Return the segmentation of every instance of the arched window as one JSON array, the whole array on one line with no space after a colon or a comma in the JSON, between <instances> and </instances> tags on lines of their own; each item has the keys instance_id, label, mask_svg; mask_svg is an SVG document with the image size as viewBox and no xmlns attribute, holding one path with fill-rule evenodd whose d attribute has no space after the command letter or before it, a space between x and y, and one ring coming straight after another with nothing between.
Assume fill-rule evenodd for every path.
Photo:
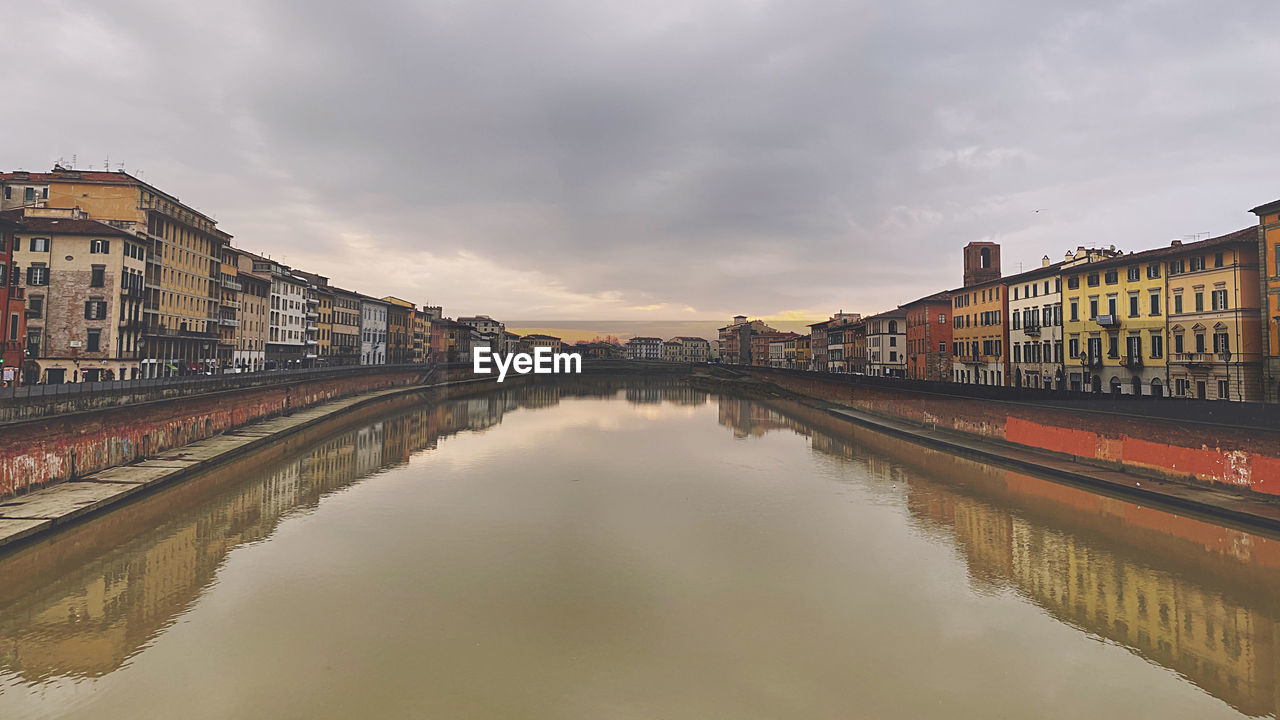
<instances>
[{"instance_id":1,"label":"arched window","mask_svg":"<svg viewBox=\"0 0 1280 720\"><path fill-rule=\"evenodd\" d=\"M895 320L889 320L889 333L897 333L897 325Z\"/></svg>"}]
</instances>

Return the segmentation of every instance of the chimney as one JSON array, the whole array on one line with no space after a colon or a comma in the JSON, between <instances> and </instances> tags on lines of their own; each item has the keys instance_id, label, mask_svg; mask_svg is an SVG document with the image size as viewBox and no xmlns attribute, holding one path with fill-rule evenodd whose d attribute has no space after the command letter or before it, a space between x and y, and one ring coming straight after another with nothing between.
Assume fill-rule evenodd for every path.
<instances>
[{"instance_id":1,"label":"chimney","mask_svg":"<svg viewBox=\"0 0 1280 720\"><path fill-rule=\"evenodd\" d=\"M1173 247L1177 247L1181 246L1182 242L1180 239L1176 239L1171 241L1171 246Z\"/></svg>"},{"instance_id":2,"label":"chimney","mask_svg":"<svg viewBox=\"0 0 1280 720\"><path fill-rule=\"evenodd\" d=\"M1051 264L1049 256L1045 255L1042 259L1041 263L1041 267L1047 267Z\"/></svg>"}]
</instances>

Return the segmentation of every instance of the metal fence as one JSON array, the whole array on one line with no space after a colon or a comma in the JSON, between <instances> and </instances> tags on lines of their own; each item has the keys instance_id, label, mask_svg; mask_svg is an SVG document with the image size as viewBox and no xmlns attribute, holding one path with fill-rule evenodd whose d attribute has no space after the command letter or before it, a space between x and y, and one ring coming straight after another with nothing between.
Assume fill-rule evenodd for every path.
<instances>
[{"instance_id":1,"label":"metal fence","mask_svg":"<svg viewBox=\"0 0 1280 720\"><path fill-rule=\"evenodd\" d=\"M409 371L418 370L425 374L433 373L437 364L409 364L340 366L316 368L288 369L214 375L186 375L160 378L30 385L0 388L0 404L10 404L94 395L126 394L139 392L177 390L176 395L186 395L260 386L298 380L356 376L400 370Z\"/></svg>"}]
</instances>

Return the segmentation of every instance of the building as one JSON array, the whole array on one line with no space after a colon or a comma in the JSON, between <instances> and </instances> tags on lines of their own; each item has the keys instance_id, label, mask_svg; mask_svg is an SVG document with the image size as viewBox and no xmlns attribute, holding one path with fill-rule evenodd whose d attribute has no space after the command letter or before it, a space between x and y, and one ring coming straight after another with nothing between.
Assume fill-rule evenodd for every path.
<instances>
[{"instance_id":1,"label":"building","mask_svg":"<svg viewBox=\"0 0 1280 720\"><path fill-rule=\"evenodd\" d=\"M822 321L808 325L810 332L809 336L810 358L808 369L820 372L826 372L828 368L828 334L827 329L829 321Z\"/></svg>"},{"instance_id":2,"label":"building","mask_svg":"<svg viewBox=\"0 0 1280 720\"><path fill-rule=\"evenodd\" d=\"M388 304L387 327L387 351L388 363L393 364L407 363L412 361L412 317L415 305L409 301L389 296L381 299Z\"/></svg>"},{"instance_id":3,"label":"building","mask_svg":"<svg viewBox=\"0 0 1280 720\"><path fill-rule=\"evenodd\" d=\"M421 364L428 362L429 346L429 320L426 314L420 310L415 309L412 319L412 345L411 350L412 362Z\"/></svg>"},{"instance_id":4,"label":"building","mask_svg":"<svg viewBox=\"0 0 1280 720\"><path fill-rule=\"evenodd\" d=\"M773 367L770 358L770 343L796 337L796 333L775 331L754 334L750 336L751 359L750 365L760 367Z\"/></svg>"},{"instance_id":5,"label":"building","mask_svg":"<svg viewBox=\"0 0 1280 720\"><path fill-rule=\"evenodd\" d=\"M232 256L236 263L233 267L224 263L224 271L234 270L239 289L238 325L235 329L232 368L237 372L255 372L264 370L266 365L266 344L269 337L271 284L270 277L253 272L253 256L236 250Z\"/></svg>"},{"instance_id":6,"label":"building","mask_svg":"<svg viewBox=\"0 0 1280 720\"><path fill-rule=\"evenodd\" d=\"M676 360L680 362L691 363L707 363L711 356L711 347L709 342L704 338L689 336L678 336L672 339L678 344Z\"/></svg>"},{"instance_id":7,"label":"building","mask_svg":"<svg viewBox=\"0 0 1280 720\"><path fill-rule=\"evenodd\" d=\"M846 353L846 339L851 337L851 331L855 325L861 321L861 315L857 313L846 313L842 311L832 316L825 324L825 350L826 358L825 367L827 371L840 373L853 372L853 365L850 361L851 356ZM862 366L861 360L855 365Z\"/></svg>"},{"instance_id":8,"label":"building","mask_svg":"<svg viewBox=\"0 0 1280 720\"><path fill-rule=\"evenodd\" d=\"M222 248L219 275L217 283L220 295L218 299L218 319L219 339L217 347L217 367L221 373L235 368L235 357L238 346L237 338L241 322L242 306L242 286L238 277L241 252L227 245Z\"/></svg>"},{"instance_id":9,"label":"building","mask_svg":"<svg viewBox=\"0 0 1280 720\"><path fill-rule=\"evenodd\" d=\"M865 322L866 364L865 372L869 375L884 377L905 377L907 368L906 337L906 311L900 307L867 318Z\"/></svg>"},{"instance_id":10,"label":"building","mask_svg":"<svg viewBox=\"0 0 1280 720\"><path fill-rule=\"evenodd\" d=\"M1006 340L1007 296L1000 278L1000 248L996 243L972 242L964 248L964 287L952 292L952 377L957 382L998 386L1006 384L1008 375L1005 347Z\"/></svg>"},{"instance_id":11,"label":"building","mask_svg":"<svg viewBox=\"0 0 1280 720\"><path fill-rule=\"evenodd\" d=\"M951 379L952 366L951 355L952 329L950 292L944 291L912 301L901 307L905 311L906 333L906 377L920 380L947 381Z\"/></svg>"},{"instance_id":12,"label":"building","mask_svg":"<svg viewBox=\"0 0 1280 720\"><path fill-rule=\"evenodd\" d=\"M11 238L12 280L24 283L25 304L7 292L6 343L25 337L24 380L51 383L132 379L142 376L144 286L147 258L147 240L132 233L88 218L82 212L28 208ZM6 347L5 362L19 364Z\"/></svg>"},{"instance_id":13,"label":"building","mask_svg":"<svg viewBox=\"0 0 1280 720\"><path fill-rule=\"evenodd\" d=\"M1066 389L1066 377L1064 364L1065 352L1062 317L1061 271L1064 263L1051 264L1047 256L1042 259L1041 267L1005 279L1009 310L1008 336L1011 386L1038 389Z\"/></svg>"},{"instance_id":14,"label":"building","mask_svg":"<svg viewBox=\"0 0 1280 720\"><path fill-rule=\"evenodd\" d=\"M430 354L438 362L451 363L470 362L471 353L470 340L472 327L446 318L438 318L430 321L429 332Z\"/></svg>"},{"instance_id":15,"label":"building","mask_svg":"<svg viewBox=\"0 0 1280 720\"><path fill-rule=\"evenodd\" d=\"M846 324L843 339L842 353L845 358L846 372L861 374L865 374L867 370L867 321L860 317ZM831 348L829 343L829 353Z\"/></svg>"},{"instance_id":16,"label":"building","mask_svg":"<svg viewBox=\"0 0 1280 720\"><path fill-rule=\"evenodd\" d=\"M0 378L5 386L12 386L23 381L22 372L28 334L26 318L25 288L21 287L21 274L15 270L12 253L15 248L15 232L21 228L17 221L0 216L0 317L3 321L3 333L0 337Z\"/></svg>"},{"instance_id":17,"label":"building","mask_svg":"<svg viewBox=\"0 0 1280 720\"><path fill-rule=\"evenodd\" d=\"M521 343L531 351L533 351L540 347L547 347L554 353L560 352L562 347L562 342L560 338L544 334L532 334L523 336ZM655 359L661 359L660 357Z\"/></svg>"},{"instance_id":18,"label":"building","mask_svg":"<svg viewBox=\"0 0 1280 720\"><path fill-rule=\"evenodd\" d=\"M663 341L656 337L633 337L627 341L627 358L633 360L662 360L664 356L664 348Z\"/></svg>"},{"instance_id":19,"label":"building","mask_svg":"<svg viewBox=\"0 0 1280 720\"><path fill-rule=\"evenodd\" d=\"M231 237L217 229L216 221L160 190L122 171L108 172L84 171L56 166L50 173L12 172L0 174L0 185L4 190L0 208L31 207L83 212L87 218L103 222L142 238L146 246L144 292L144 334L141 367L147 377L185 372L217 365L218 343L224 340L218 326L221 292L219 287L221 251Z\"/></svg>"},{"instance_id":20,"label":"building","mask_svg":"<svg viewBox=\"0 0 1280 720\"><path fill-rule=\"evenodd\" d=\"M1264 401L1264 318L1260 286L1263 281L1259 259L1258 228L1253 226L1225 235L1191 243L1174 242L1173 246L1152 252L1150 256L1164 261L1166 273L1165 311L1168 319L1168 386L1175 397L1256 402ZM1132 292L1127 323L1132 322ZM1126 347L1126 354L1131 354L1134 348ZM1149 309L1143 301L1142 311Z\"/></svg>"},{"instance_id":21,"label":"building","mask_svg":"<svg viewBox=\"0 0 1280 720\"><path fill-rule=\"evenodd\" d=\"M1157 396L1166 394L1167 377L1166 360L1165 276L1160 249L1124 255L1118 254L1062 268L1063 333L1066 341L1064 368L1068 389L1089 392Z\"/></svg>"},{"instance_id":22,"label":"building","mask_svg":"<svg viewBox=\"0 0 1280 720\"><path fill-rule=\"evenodd\" d=\"M307 285L304 297L304 360L308 366L324 366L333 365L333 347L332 336L334 295L327 277L312 273L294 269L292 274L306 281Z\"/></svg>"},{"instance_id":23,"label":"building","mask_svg":"<svg viewBox=\"0 0 1280 720\"><path fill-rule=\"evenodd\" d=\"M1265 402L1280 402L1280 199L1254 208L1250 211L1258 216L1257 240L1260 269L1259 304L1263 326L1261 330L1264 397Z\"/></svg>"},{"instance_id":24,"label":"building","mask_svg":"<svg viewBox=\"0 0 1280 720\"><path fill-rule=\"evenodd\" d=\"M626 349L621 346L612 343L599 341L593 341L593 342L581 343L574 346L574 350L578 352L586 359L622 359L626 357Z\"/></svg>"},{"instance_id":25,"label":"building","mask_svg":"<svg viewBox=\"0 0 1280 720\"><path fill-rule=\"evenodd\" d=\"M774 333L778 332L760 320L748 321L747 316L734 316L730 324L718 330L718 338L720 346L720 362L734 364L752 364L752 336L762 333Z\"/></svg>"},{"instance_id":26,"label":"building","mask_svg":"<svg viewBox=\"0 0 1280 720\"><path fill-rule=\"evenodd\" d=\"M793 363L792 367L796 369L809 370L812 364L811 357L811 335L801 335L795 339Z\"/></svg>"},{"instance_id":27,"label":"building","mask_svg":"<svg viewBox=\"0 0 1280 720\"><path fill-rule=\"evenodd\" d=\"M252 261L252 273L268 278L270 285L267 343L265 350L265 369L290 369L303 367L307 360L307 280L294 274L289 267L265 257L249 254Z\"/></svg>"},{"instance_id":28,"label":"building","mask_svg":"<svg viewBox=\"0 0 1280 720\"><path fill-rule=\"evenodd\" d=\"M670 340L663 343L663 359L669 362L680 362L681 346L679 342L675 340Z\"/></svg>"},{"instance_id":29,"label":"building","mask_svg":"<svg viewBox=\"0 0 1280 720\"><path fill-rule=\"evenodd\" d=\"M388 350L387 339L389 306L387 302L370 297L360 295L361 326L361 338L360 365L383 365L388 363Z\"/></svg>"},{"instance_id":30,"label":"building","mask_svg":"<svg viewBox=\"0 0 1280 720\"><path fill-rule=\"evenodd\" d=\"M504 323L497 321L486 315L477 315L475 316L458 317L457 322L473 327L485 334L499 334L505 331L505 327Z\"/></svg>"},{"instance_id":31,"label":"building","mask_svg":"<svg viewBox=\"0 0 1280 720\"><path fill-rule=\"evenodd\" d=\"M361 331L362 309L362 296L357 292L331 286L332 300L330 351L330 362L334 365L362 365L362 338Z\"/></svg>"}]
</instances>

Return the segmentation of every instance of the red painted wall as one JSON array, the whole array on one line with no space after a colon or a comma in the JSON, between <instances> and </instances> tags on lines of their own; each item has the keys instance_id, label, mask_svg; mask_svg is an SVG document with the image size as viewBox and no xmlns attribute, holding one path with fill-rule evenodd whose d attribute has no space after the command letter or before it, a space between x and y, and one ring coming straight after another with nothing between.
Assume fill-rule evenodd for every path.
<instances>
[{"instance_id":1,"label":"red painted wall","mask_svg":"<svg viewBox=\"0 0 1280 720\"><path fill-rule=\"evenodd\" d=\"M1280 432L1185 424L1172 421L1015 404L846 383L823 378L774 373L757 371L770 381L795 392L840 403L869 412L1077 457L1095 464L1114 466L1167 478L1226 484L1268 494L1280 494Z\"/></svg>"},{"instance_id":2,"label":"red painted wall","mask_svg":"<svg viewBox=\"0 0 1280 720\"><path fill-rule=\"evenodd\" d=\"M400 372L299 382L161 401L29 421L6 426L0 434L0 497L26 492L54 481L80 477L111 467L127 464L283 412L286 406L296 410L352 394L405 385L420 379L421 372Z\"/></svg>"}]
</instances>

